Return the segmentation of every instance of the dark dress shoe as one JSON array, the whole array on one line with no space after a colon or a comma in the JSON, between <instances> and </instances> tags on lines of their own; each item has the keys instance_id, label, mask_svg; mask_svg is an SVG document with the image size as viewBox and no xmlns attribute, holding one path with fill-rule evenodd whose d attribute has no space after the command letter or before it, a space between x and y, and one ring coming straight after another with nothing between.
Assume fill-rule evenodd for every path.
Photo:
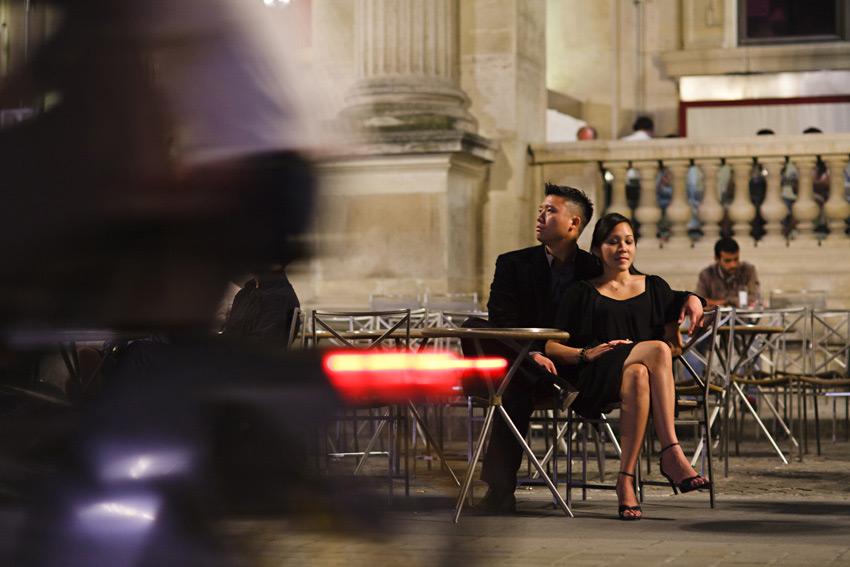
<instances>
[{"instance_id":1,"label":"dark dress shoe","mask_svg":"<svg viewBox=\"0 0 850 567\"><path fill-rule=\"evenodd\" d=\"M506 492L495 490L490 488L482 499L478 503L476 507L479 511L490 514L514 514L516 511L516 500L513 492Z\"/></svg>"},{"instance_id":2,"label":"dark dress shoe","mask_svg":"<svg viewBox=\"0 0 850 567\"><path fill-rule=\"evenodd\" d=\"M559 385L555 387L559 390L558 397L558 408L562 411L566 411L572 404L580 392L568 383L564 385Z\"/></svg>"}]
</instances>

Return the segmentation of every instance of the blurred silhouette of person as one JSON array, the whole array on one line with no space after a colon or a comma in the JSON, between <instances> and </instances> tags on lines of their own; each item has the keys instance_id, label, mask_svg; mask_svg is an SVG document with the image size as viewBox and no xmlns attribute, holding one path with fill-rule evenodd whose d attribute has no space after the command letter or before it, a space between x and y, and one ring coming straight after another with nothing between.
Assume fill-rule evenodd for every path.
<instances>
[{"instance_id":1,"label":"blurred silhouette of person","mask_svg":"<svg viewBox=\"0 0 850 567\"><path fill-rule=\"evenodd\" d=\"M56 0L58 29L26 67L4 82L0 101L39 100L53 92L55 102L32 119L0 134L0 159L6 173L0 217L0 317L7 328L34 322L46 326L111 326L167 332L180 339L181 349L167 343L138 365L119 364L85 412L64 451L55 476L47 479L29 511L14 560L23 565L232 565L207 527L208 517L232 506L297 506L316 481L304 477L312 433L339 404L316 359L236 349L217 349L208 333L227 280L275 262L284 265L301 250L294 241L310 222L314 177L297 97L298 77L289 63L288 34L261 3L226 0L147 1L115 0Z\"/></svg>"},{"instance_id":2,"label":"blurred silhouette of person","mask_svg":"<svg viewBox=\"0 0 850 567\"><path fill-rule=\"evenodd\" d=\"M283 267L275 264L269 272L256 274L252 279L244 283L241 289L236 295L222 333L225 337L267 348L277 348L286 345L293 322L294 308L301 307L295 291L288 278Z\"/></svg>"},{"instance_id":3,"label":"blurred silhouette of person","mask_svg":"<svg viewBox=\"0 0 850 567\"><path fill-rule=\"evenodd\" d=\"M50 92L57 102L0 136L0 161L7 172L2 189L5 206L0 210L1 314L6 321L43 319L51 322L116 326L183 325L208 326L227 281L237 274L252 272L271 261L286 261L293 253L292 236L300 234L309 220L313 177L302 150L309 143L287 48L287 32L276 25L271 10L247 8L236 0L199 1L55 0L61 16L59 29L25 67L5 81L0 101L40 101Z\"/></svg>"}]
</instances>

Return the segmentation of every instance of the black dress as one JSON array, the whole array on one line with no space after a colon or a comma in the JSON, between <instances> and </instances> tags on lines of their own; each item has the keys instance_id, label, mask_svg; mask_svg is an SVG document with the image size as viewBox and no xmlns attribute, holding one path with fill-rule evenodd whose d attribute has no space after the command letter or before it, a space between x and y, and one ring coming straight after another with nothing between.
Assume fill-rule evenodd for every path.
<instances>
[{"instance_id":1,"label":"black dress","mask_svg":"<svg viewBox=\"0 0 850 567\"><path fill-rule=\"evenodd\" d=\"M597 416L605 405L619 401L622 376L623 364L637 342L663 339L665 323L677 321L681 302L676 300L674 293L663 279L657 276L646 276L645 292L625 300L617 300L601 295L593 285L586 281L576 282L567 289L560 306L556 320L557 327L569 332L571 336L568 346L577 348L592 347L611 340L630 339L633 343L617 346L593 362L575 365L558 365L558 374L573 384L580 391L573 408L586 417Z\"/></svg>"}]
</instances>

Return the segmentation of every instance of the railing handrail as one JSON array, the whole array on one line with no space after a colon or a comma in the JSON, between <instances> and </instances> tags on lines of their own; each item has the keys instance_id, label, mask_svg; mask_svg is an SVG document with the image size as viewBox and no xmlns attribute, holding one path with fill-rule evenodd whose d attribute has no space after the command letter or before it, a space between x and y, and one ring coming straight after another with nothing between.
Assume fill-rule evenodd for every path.
<instances>
[{"instance_id":1,"label":"railing handrail","mask_svg":"<svg viewBox=\"0 0 850 567\"><path fill-rule=\"evenodd\" d=\"M812 134L732 137L699 139L695 138L666 138L638 141L604 140L538 143L529 145L531 164L627 161L723 158L738 156L781 157L800 155L838 155L845 156L850 154L850 133L835 133L831 134Z\"/></svg>"}]
</instances>

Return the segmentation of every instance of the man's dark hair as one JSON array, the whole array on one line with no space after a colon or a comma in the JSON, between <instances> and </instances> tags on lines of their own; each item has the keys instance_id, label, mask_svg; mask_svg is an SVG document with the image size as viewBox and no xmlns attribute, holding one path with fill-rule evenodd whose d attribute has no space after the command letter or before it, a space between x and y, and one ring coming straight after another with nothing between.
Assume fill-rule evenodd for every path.
<instances>
[{"instance_id":1,"label":"man's dark hair","mask_svg":"<svg viewBox=\"0 0 850 567\"><path fill-rule=\"evenodd\" d=\"M803 135L804 134L823 133L821 129L816 127L808 127L803 131Z\"/></svg>"},{"instance_id":2,"label":"man's dark hair","mask_svg":"<svg viewBox=\"0 0 850 567\"><path fill-rule=\"evenodd\" d=\"M729 237L724 237L717 241L715 245L715 258L720 258L721 252L729 253L733 253L738 252L740 248L738 244L733 238Z\"/></svg>"},{"instance_id":3,"label":"man's dark hair","mask_svg":"<svg viewBox=\"0 0 850 567\"><path fill-rule=\"evenodd\" d=\"M572 204L578 210L578 214L582 221L582 232L589 223L593 215L593 204L584 192L578 189L567 186L560 186L546 182L544 191L546 196L555 195L563 198Z\"/></svg>"},{"instance_id":4,"label":"man's dark hair","mask_svg":"<svg viewBox=\"0 0 850 567\"><path fill-rule=\"evenodd\" d=\"M633 131L643 130L654 131L654 123L652 119L648 116L639 116L636 120L633 126Z\"/></svg>"},{"instance_id":5,"label":"man's dark hair","mask_svg":"<svg viewBox=\"0 0 850 567\"><path fill-rule=\"evenodd\" d=\"M757 131L756 135L758 136L769 135L775 135L775 132L771 129L765 128Z\"/></svg>"}]
</instances>

